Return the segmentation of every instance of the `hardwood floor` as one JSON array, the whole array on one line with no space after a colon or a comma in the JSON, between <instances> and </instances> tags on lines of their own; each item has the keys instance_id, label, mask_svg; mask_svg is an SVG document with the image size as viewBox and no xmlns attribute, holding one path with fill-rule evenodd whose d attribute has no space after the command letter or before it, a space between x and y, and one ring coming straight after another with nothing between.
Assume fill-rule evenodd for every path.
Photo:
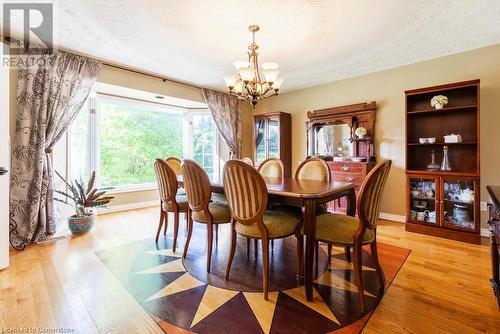
<instances>
[{"instance_id":1,"label":"hardwood floor","mask_svg":"<svg viewBox=\"0 0 500 334\"><path fill-rule=\"evenodd\" d=\"M11 251L11 267L0 272L0 329L32 327L37 328L71 328L80 333L164 333L135 301L95 255L95 251L101 250L154 236L159 216L158 208L143 209L100 216L94 231L86 235L30 247L22 252ZM405 232L403 223L382 222L378 232L378 241L410 249L411 253L365 328L363 333L437 333L441 332L464 333L500 333L500 314L489 284L490 273L489 252L487 245L474 245Z\"/></svg>"}]
</instances>

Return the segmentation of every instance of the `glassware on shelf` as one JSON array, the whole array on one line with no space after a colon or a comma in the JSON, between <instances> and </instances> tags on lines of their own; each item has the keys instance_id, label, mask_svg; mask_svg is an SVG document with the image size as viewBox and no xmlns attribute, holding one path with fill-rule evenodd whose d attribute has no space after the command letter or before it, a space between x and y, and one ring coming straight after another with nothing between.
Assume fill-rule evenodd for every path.
<instances>
[{"instance_id":1,"label":"glassware on shelf","mask_svg":"<svg viewBox=\"0 0 500 334\"><path fill-rule=\"evenodd\" d=\"M446 145L444 146L443 147L443 160L441 164L441 171L451 171L451 167L449 162L448 153L448 146Z\"/></svg>"},{"instance_id":2,"label":"glassware on shelf","mask_svg":"<svg viewBox=\"0 0 500 334\"><path fill-rule=\"evenodd\" d=\"M440 169L440 165L435 162L436 154L434 150L432 150L431 153L431 161L426 167L428 170L435 171Z\"/></svg>"}]
</instances>

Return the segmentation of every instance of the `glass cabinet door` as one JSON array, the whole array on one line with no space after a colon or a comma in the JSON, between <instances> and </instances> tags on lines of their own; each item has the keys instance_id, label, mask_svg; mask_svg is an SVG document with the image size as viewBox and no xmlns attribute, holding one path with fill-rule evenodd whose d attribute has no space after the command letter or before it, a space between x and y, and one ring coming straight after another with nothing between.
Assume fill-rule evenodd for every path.
<instances>
[{"instance_id":1,"label":"glass cabinet door","mask_svg":"<svg viewBox=\"0 0 500 334\"><path fill-rule=\"evenodd\" d=\"M438 179L434 177L409 176L409 210L407 219L412 223L416 223L432 225L439 225L439 218L437 202L438 195L437 191L438 187L437 188Z\"/></svg>"},{"instance_id":2,"label":"glass cabinet door","mask_svg":"<svg viewBox=\"0 0 500 334\"><path fill-rule=\"evenodd\" d=\"M267 158L279 158L280 156L279 148L280 142L280 132L279 119L278 117L268 118L268 154Z\"/></svg>"},{"instance_id":3,"label":"glass cabinet door","mask_svg":"<svg viewBox=\"0 0 500 334\"><path fill-rule=\"evenodd\" d=\"M266 134L266 123L264 117L255 121L255 158L255 163L258 165L266 159L266 139L267 141Z\"/></svg>"},{"instance_id":4,"label":"glass cabinet door","mask_svg":"<svg viewBox=\"0 0 500 334\"><path fill-rule=\"evenodd\" d=\"M475 218L477 213L476 202L475 204L476 182L472 178L442 177L443 193L443 203L442 207L443 215L443 226L454 229L470 231L476 231Z\"/></svg>"}]
</instances>

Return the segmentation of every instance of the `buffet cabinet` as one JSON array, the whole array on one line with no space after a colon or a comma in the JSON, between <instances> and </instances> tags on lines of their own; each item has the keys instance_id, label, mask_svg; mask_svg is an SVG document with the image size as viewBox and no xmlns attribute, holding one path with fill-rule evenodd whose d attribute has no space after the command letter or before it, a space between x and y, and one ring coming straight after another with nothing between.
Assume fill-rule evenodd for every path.
<instances>
[{"instance_id":1,"label":"buffet cabinet","mask_svg":"<svg viewBox=\"0 0 500 334\"><path fill-rule=\"evenodd\" d=\"M282 161L284 169L284 177L291 177L291 114L283 112L272 112L254 116L254 144L253 148L255 165L258 166L265 160L269 158L277 158Z\"/></svg>"},{"instance_id":2,"label":"buffet cabinet","mask_svg":"<svg viewBox=\"0 0 500 334\"><path fill-rule=\"evenodd\" d=\"M327 163L330 168L332 179L335 181L352 182L355 187L356 199L364 179L371 169L375 166L375 162L343 162L327 161ZM347 213L347 199L343 197L327 204L328 211L332 212Z\"/></svg>"}]
</instances>

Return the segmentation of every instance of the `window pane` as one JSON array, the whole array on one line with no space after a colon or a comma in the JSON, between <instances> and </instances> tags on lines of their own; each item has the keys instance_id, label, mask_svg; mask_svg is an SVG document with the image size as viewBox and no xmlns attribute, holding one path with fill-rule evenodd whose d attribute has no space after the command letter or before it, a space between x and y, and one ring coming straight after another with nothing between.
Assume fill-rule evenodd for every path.
<instances>
[{"instance_id":1,"label":"window pane","mask_svg":"<svg viewBox=\"0 0 500 334\"><path fill-rule=\"evenodd\" d=\"M70 179L81 179L86 180L90 175L91 170L90 163L90 102L89 98L72 124L70 130L70 152L71 156L70 163Z\"/></svg>"},{"instance_id":2,"label":"window pane","mask_svg":"<svg viewBox=\"0 0 500 334\"><path fill-rule=\"evenodd\" d=\"M165 158L169 156L183 157L183 115L174 111L170 112L158 110L147 105L131 103L116 103L104 100L100 105L100 173L102 186L117 186L155 183L155 178L153 165L156 158Z\"/></svg>"},{"instance_id":3,"label":"window pane","mask_svg":"<svg viewBox=\"0 0 500 334\"><path fill-rule=\"evenodd\" d=\"M215 171L214 164L216 160L215 157L216 152L215 148L216 142L216 128L210 113L204 114L193 114L192 128L193 132L193 159L199 163L211 177Z\"/></svg>"}]
</instances>

